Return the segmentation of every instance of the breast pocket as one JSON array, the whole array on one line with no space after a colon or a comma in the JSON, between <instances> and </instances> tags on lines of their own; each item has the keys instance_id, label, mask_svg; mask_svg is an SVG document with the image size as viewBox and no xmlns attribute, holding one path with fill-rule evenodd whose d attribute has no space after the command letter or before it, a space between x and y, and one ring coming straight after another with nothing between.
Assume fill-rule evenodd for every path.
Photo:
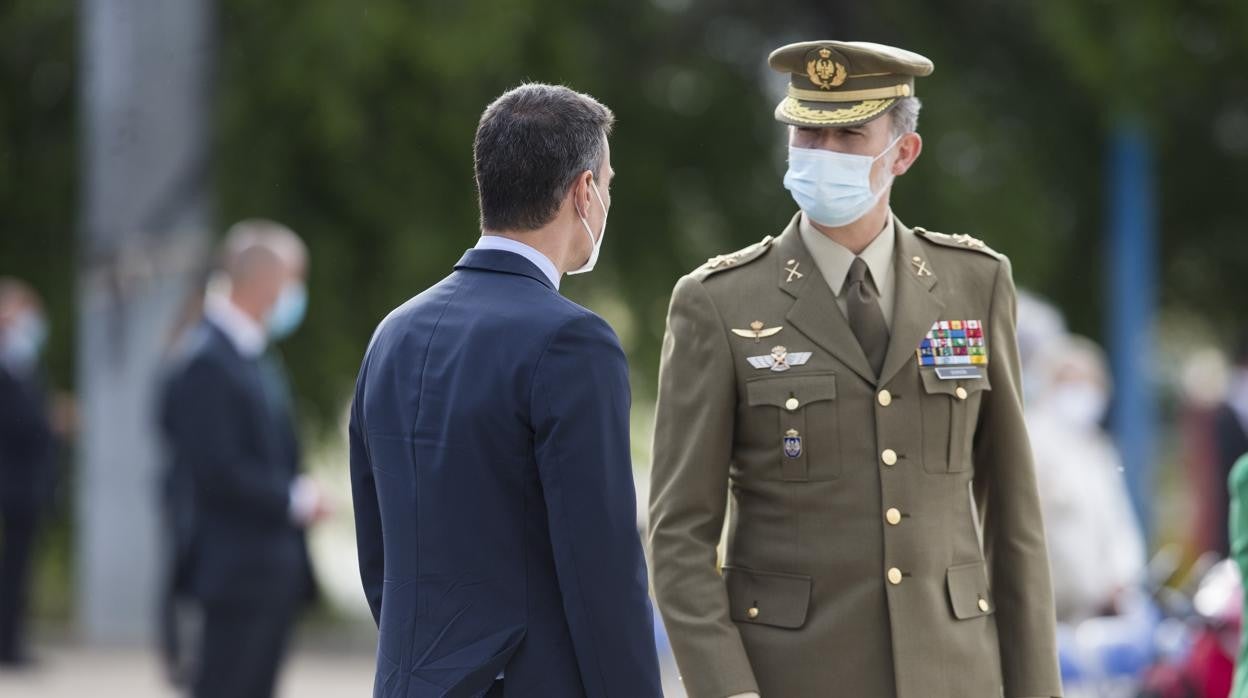
<instances>
[{"instance_id":1,"label":"breast pocket","mask_svg":"<svg viewBox=\"0 0 1248 698\"><path fill-rule=\"evenodd\" d=\"M935 474L965 472L972 468L972 446L983 392L991 389L987 376L972 379L942 380L932 368L920 368L923 390L921 416L922 420L923 460L925 471Z\"/></svg>"},{"instance_id":2,"label":"breast pocket","mask_svg":"<svg viewBox=\"0 0 1248 698\"><path fill-rule=\"evenodd\" d=\"M808 373L800 375L755 378L746 383L747 395L752 417L761 420L764 428L758 431L765 439L774 438L774 447L765 446L764 452L774 453L774 460L778 465L780 479L791 481L826 480L836 479L840 473L840 442L836 376L831 373ZM774 437L767 437L768 424L775 424Z\"/></svg>"}]
</instances>

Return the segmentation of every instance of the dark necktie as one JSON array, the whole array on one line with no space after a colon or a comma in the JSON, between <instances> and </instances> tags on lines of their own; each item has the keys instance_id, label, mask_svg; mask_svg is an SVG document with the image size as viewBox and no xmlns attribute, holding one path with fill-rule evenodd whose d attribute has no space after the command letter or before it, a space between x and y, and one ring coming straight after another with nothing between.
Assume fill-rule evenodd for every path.
<instances>
[{"instance_id":1,"label":"dark necktie","mask_svg":"<svg viewBox=\"0 0 1248 698\"><path fill-rule=\"evenodd\" d=\"M878 379L883 366L889 339L889 332L879 305L878 296L870 280L869 268L862 258L856 257L851 265L847 279L847 313L850 326Z\"/></svg>"}]
</instances>

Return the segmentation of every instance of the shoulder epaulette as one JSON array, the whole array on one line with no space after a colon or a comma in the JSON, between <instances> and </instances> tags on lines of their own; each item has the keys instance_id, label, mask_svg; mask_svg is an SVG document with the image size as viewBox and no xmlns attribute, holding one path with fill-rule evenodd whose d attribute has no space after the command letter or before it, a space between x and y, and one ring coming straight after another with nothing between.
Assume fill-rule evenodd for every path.
<instances>
[{"instance_id":1,"label":"shoulder epaulette","mask_svg":"<svg viewBox=\"0 0 1248 698\"><path fill-rule=\"evenodd\" d=\"M988 246L981 240L970 235L960 234L951 235L927 230L917 226L912 229L919 236L934 243L949 247L977 251L1000 259L1002 255Z\"/></svg>"},{"instance_id":2,"label":"shoulder epaulette","mask_svg":"<svg viewBox=\"0 0 1248 698\"><path fill-rule=\"evenodd\" d=\"M773 237L769 235L762 240L738 251L723 255L719 255L708 259L706 263L696 270L705 276L729 269L740 267L762 257L770 248L774 241Z\"/></svg>"}]
</instances>

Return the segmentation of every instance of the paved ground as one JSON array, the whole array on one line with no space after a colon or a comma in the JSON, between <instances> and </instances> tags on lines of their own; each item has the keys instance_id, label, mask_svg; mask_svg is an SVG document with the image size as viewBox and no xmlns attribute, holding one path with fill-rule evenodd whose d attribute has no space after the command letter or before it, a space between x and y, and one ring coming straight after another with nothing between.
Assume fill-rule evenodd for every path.
<instances>
[{"instance_id":1,"label":"paved ground","mask_svg":"<svg viewBox=\"0 0 1248 698\"><path fill-rule=\"evenodd\" d=\"M64 646L40 651L42 661L37 671L17 675L0 673L0 697L12 698L175 698L176 693L165 684L156 660L149 654L132 650L98 650ZM322 650L303 650L297 652L284 670L280 698L367 698L371 693L373 664L371 656L359 653L339 653ZM671 666L665 666L666 694L669 698L684 697Z\"/></svg>"},{"instance_id":2,"label":"paved ground","mask_svg":"<svg viewBox=\"0 0 1248 698\"><path fill-rule=\"evenodd\" d=\"M0 696L7 698L65 698L97 695L101 698L170 698L177 694L164 682L155 658L143 652L128 650L87 650L79 648L60 648L41 652L38 670L20 674L0 674ZM280 696L306 698L369 696L371 688L372 663L370 657L359 655L339 655L302 652L295 656L285 672Z\"/></svg>"}]
</instances>

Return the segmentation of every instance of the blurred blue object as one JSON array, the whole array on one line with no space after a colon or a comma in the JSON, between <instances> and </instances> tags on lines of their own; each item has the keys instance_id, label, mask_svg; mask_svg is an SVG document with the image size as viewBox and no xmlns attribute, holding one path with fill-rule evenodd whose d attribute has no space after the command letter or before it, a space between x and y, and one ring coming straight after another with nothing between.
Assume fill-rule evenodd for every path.
<instances>
[{"instance_id":1,"label":"blurred blue object","mask_svg":"<svg viewBox=\"0 0 1248 698\"><path fill-rule=\"evenodd\" d=\"M1144 526L1145 539L1151 539L1151 496L1153 466L1156 454L1157 412L1154 396L1154 341L1152 330L1156 309L1158 243L1154 165L1151 140L1143 123L1126 119L1117 124L1108 148L1108 211L1109 227L1105 255L1109 271L1106 275L1107 333L1116 396L1110 425L1125 468L1125 476L1138 519Z\"/></svg>"}]
</instances>

